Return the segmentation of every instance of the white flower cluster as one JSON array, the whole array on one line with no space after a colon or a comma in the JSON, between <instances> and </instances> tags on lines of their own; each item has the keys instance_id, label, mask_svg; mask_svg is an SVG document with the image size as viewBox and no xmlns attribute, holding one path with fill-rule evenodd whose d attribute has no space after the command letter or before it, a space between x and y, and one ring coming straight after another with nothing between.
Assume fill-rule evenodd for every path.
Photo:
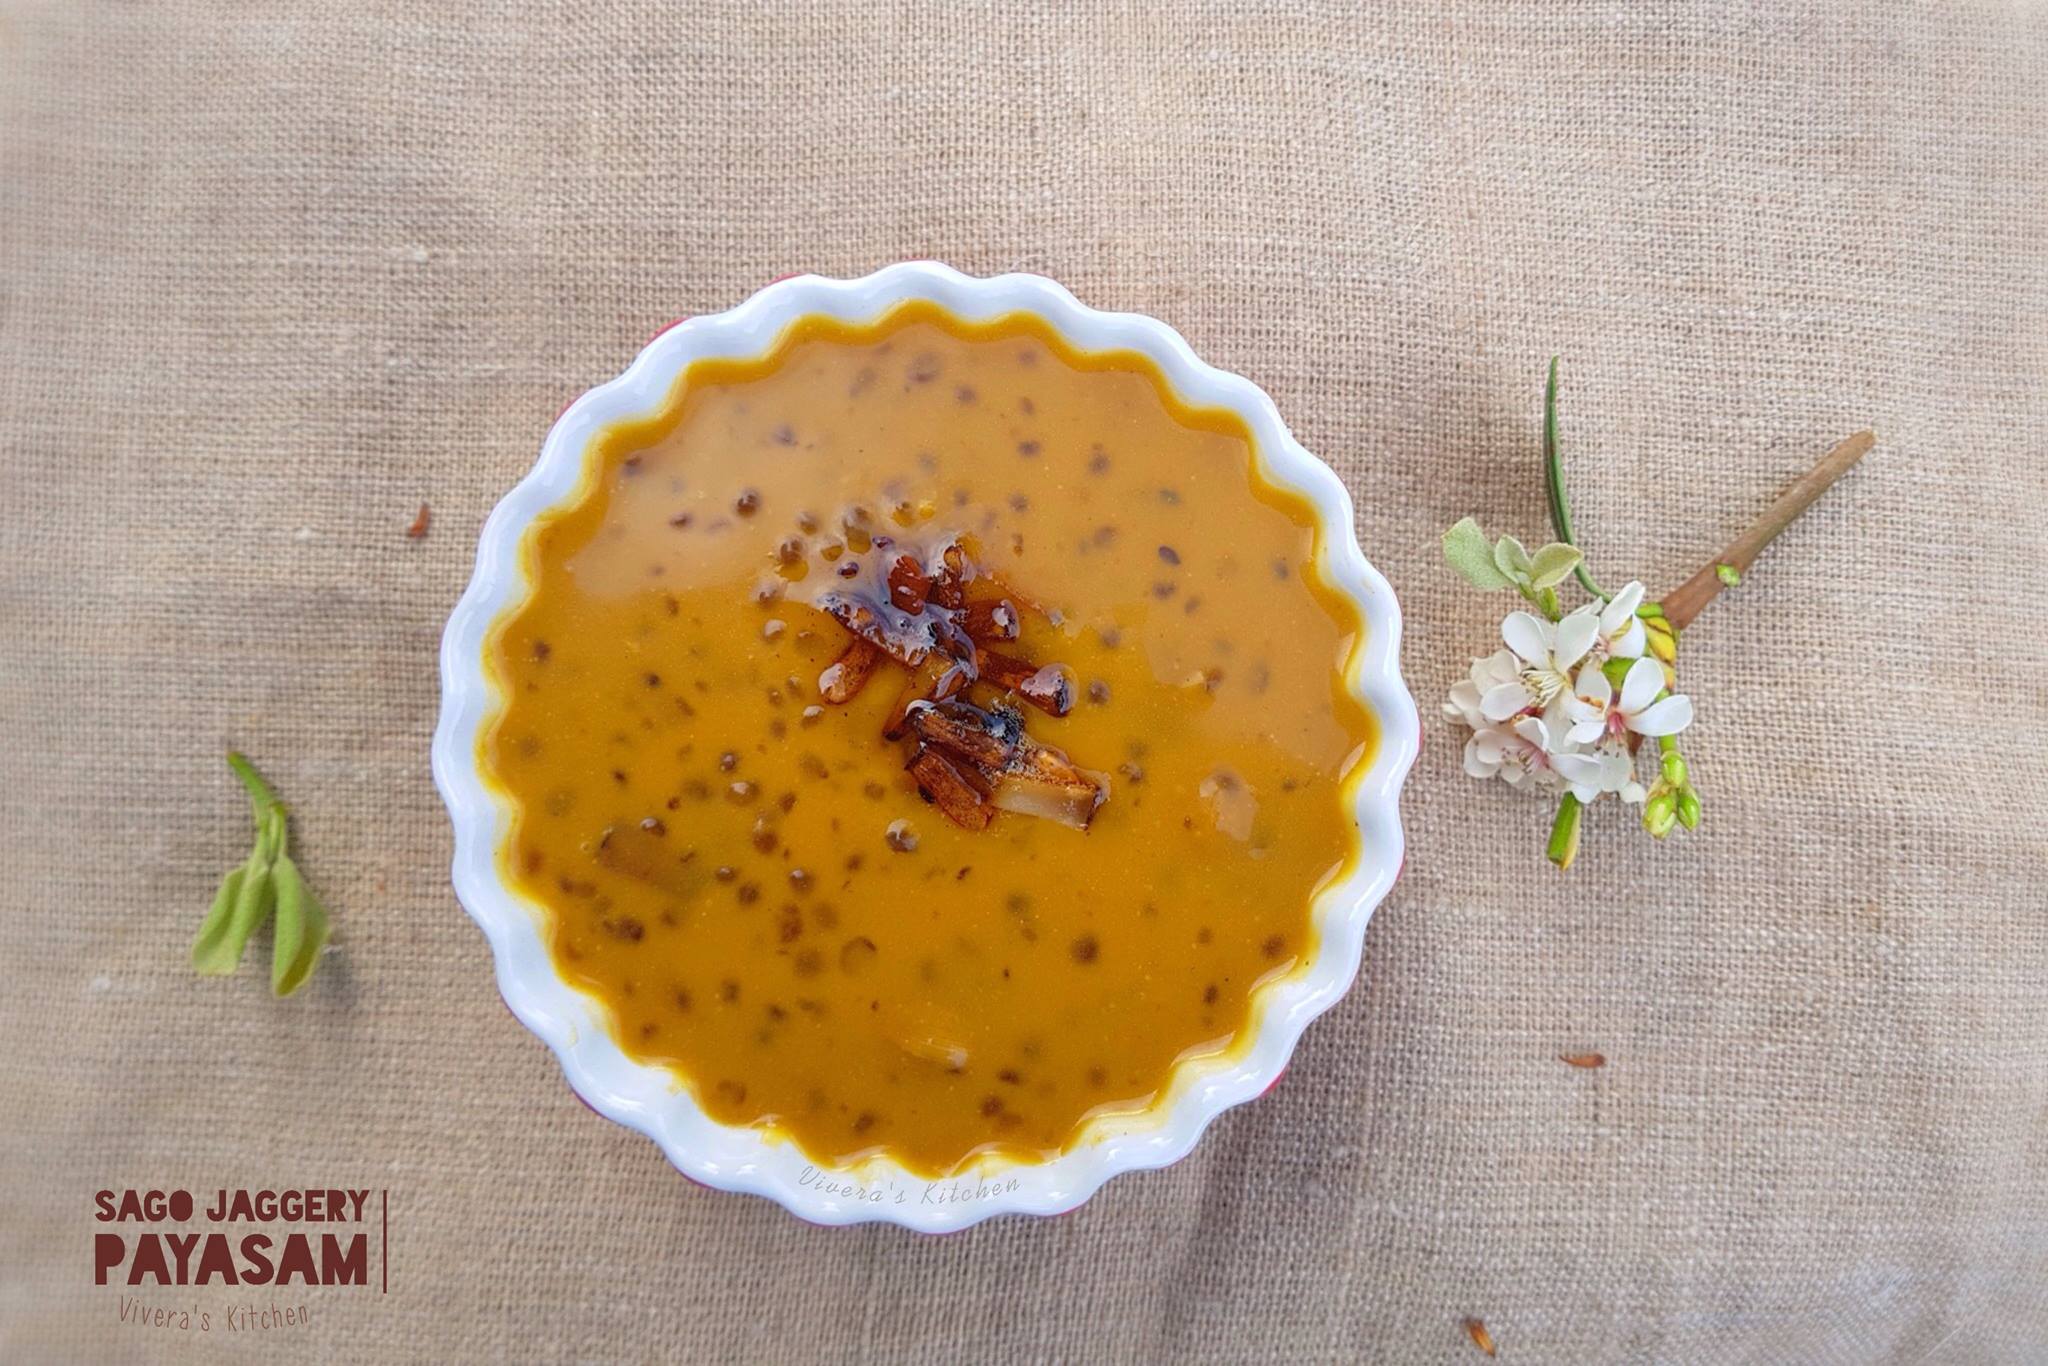
<instances>
[{"instance_id":1,"label":"white flower cluster","mask_svg":"<svg viewBox=\"0 0 2048 1366\"><path fill-rule=\"evenodd\" d=\"M1657 659L1645 655L1646 631L1636 614L1645 590L1633 581L1606 603L1590 603L1552 623L1524 610L1511 613L1501 625L1505 649L1473 662L1468 678L1454 685L1443 710L1473 729L1463 754L1466 773L1480 780L1499 776L1513 786L1563 787L1584 804L1610 793L1636 805L1646 800L1627 737L1676 735L1690 724L1694 710L1687 696L1666 694L1666 674Z\"/></svg>"}]
</instances>

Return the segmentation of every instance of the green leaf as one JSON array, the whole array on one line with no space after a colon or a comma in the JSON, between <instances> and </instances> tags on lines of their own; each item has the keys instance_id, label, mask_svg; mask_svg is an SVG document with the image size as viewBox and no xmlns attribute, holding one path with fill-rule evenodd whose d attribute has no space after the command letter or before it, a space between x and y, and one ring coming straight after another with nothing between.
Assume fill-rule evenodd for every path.
<instances>
[{"instance_id":1,"label":"green leaf","mask_svg":"<svg viewBox=\"0 0 2048 1366\"><path fill-rule=\"evenodd\" d=\"M1511 536L1503 535L1495 545L1493 551L1493 560L1497 568L1511 583L1526 587L1531 586L1532 559L1520 542Z\"/></svg>"},{"instance_id":2,"label":"green leaf","mask_svg":"<svg viewBox=\"0 0 2048 1366\"><path fill-rule=\"evenodd\" d=\"M1556 417L1556 404L1558 385L1558 358L1553 355L1549 364L1545 390L1543 440L1543 457L1545 488L1554 533L1562 544L1575 546L1576 542L1563 478ZM1573 568L1581 584L1588 592L1605 601L1611 598L1593 579L1582 560Z\"/></svg>"},{"instance_id":3,"label":"green leaf","mask_svg":"<svg viewBox=\"0 0 2048 1366\"><path fill-rule=\"evenodd\" d=\"M1553 588L1564 581L1580 563L1583 557L1578 548L1562 543L1551 543L1537 550L1532 557L1531 581L1536 588Z\"/></svg>"},{"instance_id":4,"label":"green leaf","mask_svg":"<svg viewBox=\"0 0 2048 1366\"><path fill-rule=\"evenodd\" d=\"M272 864L260 848L243 866L226 923L215 942L208 946L204 958L197 943L194 949L194 968L203 975L228 975L238 966L248 939L267 917L273 903Z\"/></svg>"},{"instance_id":5,"label":"green leaf","mask_svg":"<svg viewBox=\"0 0 2048 1366\"><path fill-rule=\"evenodd\" d=\"M211 908L192 945L191 959L194 969L204 975L220 975L233 971L241 956L242 944L238 942L229 947L228 937L241 886L248 874L248 864L243 864L229 871L224 878Z\"/></svg>"},{"instance_id":6,"label":"green leaf","mask_svg":"<svg viewBox=\"0 0 2048 1366\"><path fill-rule=\"evenodd\" d=\"M1510 580L1503 576L1495 566L1492 548L1474 518L1466 517L1449 529L1442 538L1443 553L1449 565L1481 591L1497 591L1511 586Z\"/></svg>"},{"instance_id":7,"label":"green leaf","mask_svg":"<svg viewBox=\"0 0 2048 1366\"><path fill-rule=\"evenodd\" d=\"M291 995L311 976L329 936L329 924L324 911L288 855L280 855L276 863L277 916L273 947L272 982L274 995L281 997Z\"/></svg>"},{"instance_id":8,"label":"green leaf","mask_svg":"<svg viewBox=\"0 0 2048 1366\"><path fill-rule=\"evenodd\" d=\"M1568 504L1564 492L1556 420L1556 402L1558 379L1558 358L1554 356L1549 361L1545 391L1543 434L1543 456L1546 494L1554 533L1560 541L1568 544L1575 543Z\"/></svg>"},{"instance_id":9,"label":"green leaf","mask_svg":"<svg viewBox=\"0 0 2048 1366\"><path fill-rule=\"evenodd\" d=\"M229 753L229 765L248 793L257 829L253 848L246 861L226 875L191 947L193 969L204 975L225 975L236 971L249 939L275 911L279 919L273 945L272 984L277 995L289 995L312 973L329 935L327 916L287 853L289 830L286 809L275 793L241 754Z\"/></svg>"}]
</instances>

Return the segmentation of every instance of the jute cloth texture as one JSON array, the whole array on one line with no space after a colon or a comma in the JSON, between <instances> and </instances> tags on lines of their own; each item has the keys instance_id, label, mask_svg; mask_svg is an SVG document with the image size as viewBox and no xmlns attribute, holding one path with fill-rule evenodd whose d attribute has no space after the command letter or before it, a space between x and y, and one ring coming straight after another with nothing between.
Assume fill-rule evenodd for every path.
<instances>
[{"instance_id":1,"label":"jute cloth texture","mask_svg":"<svg viewBox=\"0 0 2048 1366\"><path fill-rule=\"evenodd\" d=\"M2048 9L2040 4L972 5L105 3L0 3L0 950L0 1356L11 1361L222 1360L1479 1361L1460 1320L1483 1318L1504 1362L2011 1362L2048 1360L2048 567ZM485 944L449 891L450 834L428 774L439 630L469 575L478 528L569 398L614 374L673 317L722 309L788 271L852 275L904 257L1052 274L1090 303L1166 319L1209 361L1253 378L1355 492L1361 543L1403 597L1406 673L1431 723L1405 805L1407 872L1372 924L1360 985L1307 1035L1284 1082L1164 1172L1120 1178L1070 1218L1000 1221L952 1238L809 1228L767 1202L693 1189L641 1138L589 1113L498 1000ZM1877 449L1685 637L1704 829L1658 847L1604 810L1569 876L1542 862L1545 807L1465 777L1439 699L1506 610L1444 570L1436 537L1461 514L1541 540L1540 374L1563 356L1563 423L1583 536L1603 577L1674 587L1842 435L1873 426ZM221 1291L143 1290L147 1305L211 1309L210 1334L122 1323L122 1287L92 1285L95 1190L302 1185L390 1191L390 1291L308 1290L308 1325L225 1335ZM295 806L301 861L336 912L337 947L301 998L273 1002L256 955L235 979L195 980L185 951L221 872L247 850L248 814L220 753L251 753Z\"/></svg>"}]
</instances>

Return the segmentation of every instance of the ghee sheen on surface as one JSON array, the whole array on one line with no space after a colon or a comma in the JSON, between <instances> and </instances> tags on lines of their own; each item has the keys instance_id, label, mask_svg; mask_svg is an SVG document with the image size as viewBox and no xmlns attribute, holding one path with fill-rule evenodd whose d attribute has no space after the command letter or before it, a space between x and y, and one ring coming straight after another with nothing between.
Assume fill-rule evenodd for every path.
<instances>
[{"instance_id":1,"label":"ghee sheen on surface","mask_svg":"<svg viewBox=\"0 0 2048 1366\"><path fill-rule=\"evenodd\" d=\"M983 1151L1028 1161L1061 1151L1093 1112L1143 1110L1184 1055L1228 1049L1247 1024L1252 990L1311 952L1311 898L1346 869L1357 842L1343 780L1369 757L1375 728L1339 679L1361 627L1353 607L1314 581L1309 509L1256 479L1249 434L1233 414L1182 407L1149 361L1130 353L1078 354L1028 315L969 325L929 305L906 305L868 326L803 319L761 360L693 364L658 415L610 428L594 443L584 490L526 533L529 598L496 624L489 649L503 708L483 740L483 769L515 813L500 863L513 886L541 907L558 970L604 1003L625 1052L672 1069L718 1121L768 1127L827 1164L883 1152L917 1173L943 1174ZM1074 701L1065 717L1018 707L1029 736L1106 778L1108 793L1085 831L1005 810L978 831L952 824L904 771L908 748L881 735L911 674L891 660L844 705L824 705L818 679L854 639L809 594L877 541L958 539L1023 610L1014 654L1072 670ZM966 699L1003 710L1001 691L977 683Z\"/></svg>"}]
</instances>

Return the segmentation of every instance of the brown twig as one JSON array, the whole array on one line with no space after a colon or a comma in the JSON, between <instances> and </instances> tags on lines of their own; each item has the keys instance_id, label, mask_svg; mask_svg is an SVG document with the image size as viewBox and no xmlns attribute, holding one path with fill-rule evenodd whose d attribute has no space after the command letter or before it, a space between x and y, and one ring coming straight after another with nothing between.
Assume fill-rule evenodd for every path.
<instances>
[{"instance_id":1,"label":"brown twig","mask_svg":"<svg viewBox=\"0 0 2048 1366\"><path fill-rule=\"evenodd\" d=\"M1661 598L1664 614L1674 628L1682 630L1723 590L1720 567L1729 566L1739 574L1747 571L1759 554L1821 495L1861 459L1874 446L1874 434L1867 429L1840 441L1815 467L1783 493L1751 527L1677 589Z\"/></svg>"}]
</instances>

